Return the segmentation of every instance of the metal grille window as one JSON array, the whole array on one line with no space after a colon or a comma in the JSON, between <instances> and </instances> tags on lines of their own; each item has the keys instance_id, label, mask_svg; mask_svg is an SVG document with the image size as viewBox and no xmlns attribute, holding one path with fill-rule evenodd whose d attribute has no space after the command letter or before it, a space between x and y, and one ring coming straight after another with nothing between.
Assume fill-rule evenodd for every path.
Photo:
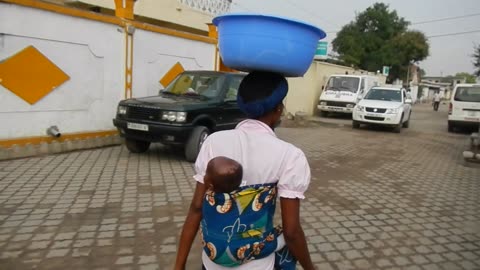
<instances>
[{"instance_id":1,"label":"metal grille window","mask_svg":"<svg viewBox=\"0 0 480 270\"><path fill-rule=\"evenodd\" d=\"M232 0L179 0L182 4L186 5L194 9L213 15L217 15L227 13L230 11L230 8Z\"/></svg>"}]
</instances>

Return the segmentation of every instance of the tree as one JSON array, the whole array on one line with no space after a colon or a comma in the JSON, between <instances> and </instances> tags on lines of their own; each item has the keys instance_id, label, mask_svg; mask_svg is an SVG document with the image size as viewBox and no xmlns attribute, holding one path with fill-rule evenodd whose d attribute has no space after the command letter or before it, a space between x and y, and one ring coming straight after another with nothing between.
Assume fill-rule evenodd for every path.
<instances>
[{"instance_id":1,"label":"tree","mask_svg":"<svg viewBox=\"0 0 480 270\"><path fill-rule=\"evenodd\" d=\"M418 31L408 31L409 22L399 16L395 10L391 11L388 5L381 3L376 3L356 16L355 20L344 26L332 42L333 48L339 55L340 60L356 67L370 71L382 70L382 66L390 66L390 80L397 78L405 78L407 73L407 69L411 62L421 61L427 57L429 53L429 47L427 39L425 35Z\"/></svg>"},{"instance_id":2,"label":"tree","mask_svg":"<svg viewBox=\"0 0 480 270\"><path fill-rule=\"evenodd\" d=\"M462 73L458 73L454 76L457 78L465 78L467 84L468 83L476 83L476 77L473 75L466 72L460 72Z\"/></svg>"},{"instance_id":3,"label":"tree","mask_svg":"<svg viewBox=\"0 0 480 270\"><path fill-rule=\"evenodd\" d=\"M474 58L474 65L476 69L475 73L474 74L475 76L480 77L480 45L479 45L475 48L475 52L473 56Z\"/></svg>"}]
</instances>

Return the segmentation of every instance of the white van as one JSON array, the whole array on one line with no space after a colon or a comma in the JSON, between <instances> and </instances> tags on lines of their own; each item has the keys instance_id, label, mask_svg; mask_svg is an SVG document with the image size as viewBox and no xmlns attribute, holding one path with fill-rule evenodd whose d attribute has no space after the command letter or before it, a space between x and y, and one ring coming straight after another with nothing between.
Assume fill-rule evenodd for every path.
<instances>
[{"instance_id":1,"label":"white van","mask_svg":"<svg viewBox=\"0 0 480 270\"><path fill-rule=\"evenodd\" d=\"M373 76L357 75L332 75L328 80L327 84L324 88L319 100L317 107L321 114L325 115L329 112L347 113L351 114L356 103L373 87L379 85L379 81L377 77Z\"/></svg>"},{"instance_id":2,"label":"white van","mask_svg":"<svg viewBox=\"0 0 480 270\"><path fill-rule=\"evenodd\" d=\"M448 125L448 131L453 132L456 127L465 126L470 126L477 127L480 123L480 84L458 84L453 91L451 99L449 106Z\"/></svg>"}]
</instances>

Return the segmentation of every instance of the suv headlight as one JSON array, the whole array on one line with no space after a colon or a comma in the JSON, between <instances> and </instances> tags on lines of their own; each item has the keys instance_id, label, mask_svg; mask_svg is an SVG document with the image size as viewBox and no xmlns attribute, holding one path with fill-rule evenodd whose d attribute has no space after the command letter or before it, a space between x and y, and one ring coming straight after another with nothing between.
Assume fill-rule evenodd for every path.
<instances>
[{"instance_id":1,"label":"suv headlight","mask_svg":"<svg viewBox=\"0 0 480 270\"><path fill-rule=\"evenodd\" d=\"M176 122L185 122L187 118L187 113L185 112L163 111L161 119L165 121Z\"/></svg>"},{"instance_id":2,"label":"suv headlight","mask_svg":"<svg viewBox=\"0 0 480 270\"><path fill-rule=\"evenodd\" d=\"M396 108L392 109L387 109L386 112L388 114L396 114L398 113L400 109L399 108Z\"/></svg>"},{"instance_id":3,"label":"suv headlight","mask_svg":"<svg viewBox=\"0 0 480 270\"><path fill-rule=\"evenodd\" d=\"M355 108L357 111L364 111L364 106L356 105Z\"/></svg>"},{"instance_id":4,"label":"suv headlight","mask_svg":"<svg viewBox=\"0 0 480 270\"><path fill-rule=\"evenodd\" d=\"M319 105L324 106L328 105L326 104L328 103L324 101L320 101L319 104Z\"/></svg>"},{"instance_id":5,"label":"suv headlight","mask_svg":"<svg viewBox=\"0 0 480 270\"><path fill-rule=\"evenodd\" d=\"M117 114L118 113L120 115L126 115L127 113L127 107L125 106L118 106Z\"/></svg>"},{"instance_id":6,"label":"suv headlight","mask_svg":"<svg viewBox=\"0 0 480 270\"><path fill-rule=\"evenodd\" d=\"M185 112L178 112L177 115L177 122L185 122L187 118L187 113Z\"/></svg>"}]
</instances>

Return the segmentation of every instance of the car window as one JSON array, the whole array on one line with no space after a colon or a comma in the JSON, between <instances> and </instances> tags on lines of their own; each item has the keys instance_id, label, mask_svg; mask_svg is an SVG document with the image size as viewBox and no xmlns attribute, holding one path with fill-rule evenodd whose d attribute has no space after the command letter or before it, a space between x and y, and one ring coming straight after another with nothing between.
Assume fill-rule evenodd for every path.
<instances>
[{"instance_id":1,"label":"car window","mask_svg":"<svg viewBox=\"0 0 480 270\"><path fill-rule=\"evenodd\" d=\"M471 102L480 102L480 86L476 86L472 87L458 87L455 96L454 100L456 101Z\"/></svg>"},{"instance_id":2,"label":"car window","mask_svg":"<svg viewBox=\"0 0 480 270\"><path fill-rule=\"evenodd\" d=\"M327 84L327 90L342 91L347 91L355 93L357 92L359 84L360 84L360 80L359 78L351 77L343 77L339 76L337 77L330 77L330 78Z\"/></svg>"},{"instance_id":3,"label":"car window","mask_svg":"<svg viewBox=\"0 0 480 270\"><path fill-rule=\"evenodd\" d=\"M402 94L400 90L377 89L371 89L365 97L365 99L370 100L376 100L389 101L402 102Z\"/></svg>"},{"instance_id":4,"label":"car window","mask_svg":"<svg viewBox=\"0 0 480 270\"><path fill-rule=\"evenodd\" d=\"M210 98L217 97L220 93L225 77L220 74L186 74L184 73L177 77L172 83L167 86L163 92L164 93L179 95L202 96Z\"/></svg>"},{"instance_id":5,"label":"car window","mask_svg":"<svg viewBox=\"0 0 480 270\"><path fill-rule=\"evenodd\" d=\"M237 99L238 90L243 77L237 76L233 76L231 79L227 88L226 96L225 97L225 101L236 101Z\"/></svg>"}]
</instances>

